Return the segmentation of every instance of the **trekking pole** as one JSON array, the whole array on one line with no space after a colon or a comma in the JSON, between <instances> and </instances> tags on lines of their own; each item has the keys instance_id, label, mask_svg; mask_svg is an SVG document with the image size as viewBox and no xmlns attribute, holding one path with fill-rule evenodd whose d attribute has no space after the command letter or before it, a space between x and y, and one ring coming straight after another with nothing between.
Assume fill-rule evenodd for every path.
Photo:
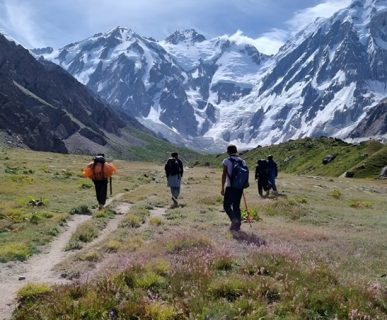
<instances>
[{"instance_id":1,"label":"trekking pole","mask_svg":"<svg viewBox=\"0 0 387 320\"><path fill-rule=\"evenodd\" d=\"M252 220L250 216L250 212L249 212L245 196L244 191L242 194L244 201L245 206L247 214L247 221L249 222L250 226L251 229L252 227Z\"/></svg>"},{"instance_id":2,"label":"trekking pole","mask_svg":"<svg viewBox=\"0 0 387 320\"><path fill-rule=\"evenodd\" d=\"M110 179L110 195L112 195L112 177L110 177L109 181Z\"/></svg>"}]
</instances>

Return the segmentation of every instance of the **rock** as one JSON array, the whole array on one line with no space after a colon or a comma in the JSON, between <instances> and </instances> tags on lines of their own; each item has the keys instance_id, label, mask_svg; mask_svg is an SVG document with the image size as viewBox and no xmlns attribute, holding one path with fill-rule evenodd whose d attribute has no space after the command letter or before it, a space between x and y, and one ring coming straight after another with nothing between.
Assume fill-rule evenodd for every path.
<instances>
[{"instance_id":1,"label":"rock","mask_svg":"<svg viewBox=\"0 0 387 320\"><path fill-rule=\"evenodd\" d=\"M345 177L349 178L353 178L354 176L354 172L350 171L346 171L345 173Z\"/></svg>"},{"instance_id":2,"label":"rock","mask_svg":"<svg viewBox=\"0 0 387 320\"><path fill-rule=\"evenodd\" d=\"M337 155L335 152L334 154L330 154L324 157L322 161L322 165L323 163L324 165L329 163L334 160Z\"/></svg>"}]
</instances>

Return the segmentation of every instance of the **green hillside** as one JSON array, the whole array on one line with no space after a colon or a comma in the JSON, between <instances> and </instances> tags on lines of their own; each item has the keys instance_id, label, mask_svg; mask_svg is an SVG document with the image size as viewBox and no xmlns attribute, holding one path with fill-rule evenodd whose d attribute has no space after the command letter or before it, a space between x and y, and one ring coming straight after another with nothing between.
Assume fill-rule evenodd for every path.
<instances>
[{"instance_id":1,"label":"green hillside","mask_svg":"<svg viewBox=\"0 0 387 320\"><path fill-rule=\"evenodd\" d=\"M200 156L199 153L184 147L176 146L166 140L157 137L142 130L132 127L127 129L127 139L129 139L130 145L128 146L123 146L118 143L113 150L113 155L117 158L125 160L148 161L159 163L164 163L168 158L172 152L176 151L185 164L190 165L192 161Z\"/></svg>"},{"instance_id":2,"label":"green hillside","mask_svg":"<svg viewBox=\"0 0 387 320\"><path fill-rule=\"evenodd\" d=\"M254 168L258 159L266 158L270 154L272 154L281 172L296 174L304 174L326 176L339 176L348 171L353 171L356 177L376 177L379 175L381 168L387 165L387 147L379 142L372 140L356 144L347 143L339 139L322 137L320 138L309 138L294 140L279 144L266 147L260 147L241 153L244 159L246 159L250 167ZM196 163L202 165L219 166L226 154L220 154L205 158L203 157ZM324 165L321 161L328 155L335 155L335 159Z\"/></svg>"}]
</instances>

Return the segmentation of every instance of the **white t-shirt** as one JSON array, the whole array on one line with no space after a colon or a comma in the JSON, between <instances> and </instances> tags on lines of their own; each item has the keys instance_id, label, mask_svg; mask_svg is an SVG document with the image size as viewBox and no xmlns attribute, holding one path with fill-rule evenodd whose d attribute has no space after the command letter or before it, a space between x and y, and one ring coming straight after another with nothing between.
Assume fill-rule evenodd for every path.
<instances>
[{"instance_id":1,"label":"white t-shirt","mask_svg":"<svg viewBox=\"0 0 387 320\"><path fill-rule=\"evenodd\" d=\"M228 187L231 185L230 181L230 177L232 173L233 165L232 161L229 159L230 157L233 159L238 160L242 160L243 164L246 165L246 164L245 160L242 159L238 156L233 155L229 157L224 159L222 163L224 165L227 167L227 173L228 173L226 177L226 187Z\"/></svg>"}]
</instances>

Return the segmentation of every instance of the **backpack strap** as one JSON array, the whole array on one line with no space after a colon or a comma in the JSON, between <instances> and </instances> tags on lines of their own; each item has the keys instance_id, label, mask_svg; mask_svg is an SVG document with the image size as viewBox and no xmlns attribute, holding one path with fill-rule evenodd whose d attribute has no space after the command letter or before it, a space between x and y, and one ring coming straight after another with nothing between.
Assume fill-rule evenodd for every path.
<instances>
[{"instance_id":1,"label":"backpack strap","mask_svg":"<svg viewBox=\"0 0 387 320\"><path fill-rule=\"evenodd\" d=\"M233 158L232 158L230 155L228 159L231 161L231 162L233 166L232 169L233 171L235 163L240 161ZM231 178L232 172L232 170L230 175L227 169L227 174L229 178L231 184L232 180L232 176Z\"/></svg>"}]
</instances>

